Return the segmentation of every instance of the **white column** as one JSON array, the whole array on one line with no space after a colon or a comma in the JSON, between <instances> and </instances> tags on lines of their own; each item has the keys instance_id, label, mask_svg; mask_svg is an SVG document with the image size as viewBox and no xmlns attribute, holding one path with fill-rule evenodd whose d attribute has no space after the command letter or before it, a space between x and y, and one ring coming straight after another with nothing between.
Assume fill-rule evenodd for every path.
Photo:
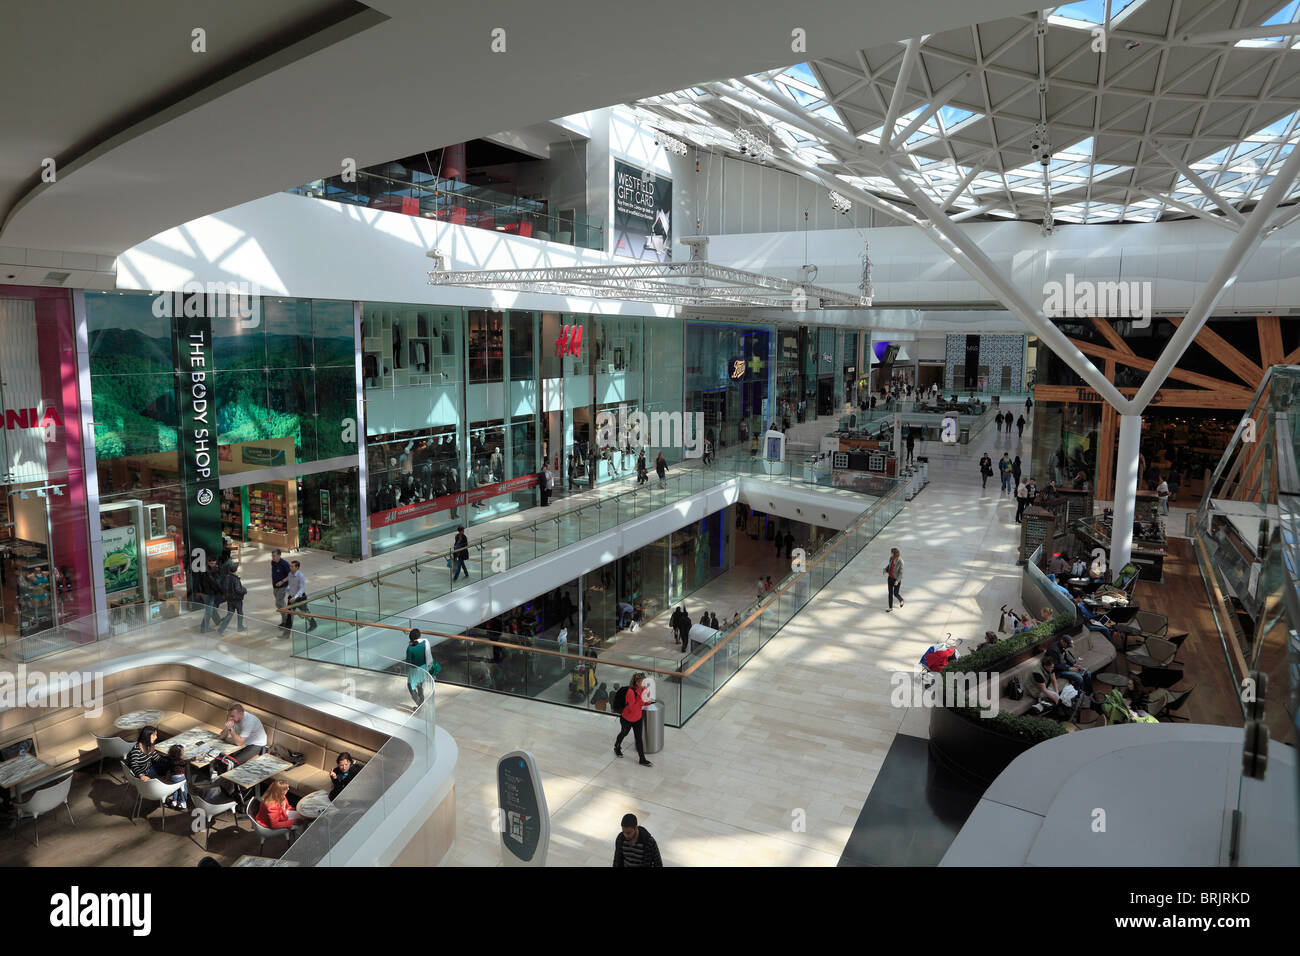
<instances>
[{"instance_id":1,"label":"white column","mask_svg":"<svg viewBox=\"0 0 1300 956\"><path fill-rule=\"evenodd\" d=\"M1110 559L1110 573L1112 577L1131 560L1133 531L1139 462L1139 451L1142 416L1121 414L1117 455Z\"/></svg>"}]
</instances>

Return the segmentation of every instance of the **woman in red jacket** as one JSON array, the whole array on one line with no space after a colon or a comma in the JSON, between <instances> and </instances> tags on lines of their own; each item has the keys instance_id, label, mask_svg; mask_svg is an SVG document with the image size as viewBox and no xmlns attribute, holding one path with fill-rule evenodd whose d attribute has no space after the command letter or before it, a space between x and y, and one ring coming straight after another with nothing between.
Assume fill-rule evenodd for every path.
<instances>
[{"instance_id":1,"label":"woman in red jacket","mask_svg":"<svg viewBox=\"0 0 1300 956\"><path fill-rule=\"evenodd\" d=\"M301 814L289 806L287 798L288 783L279 779L272 781L260 802L260 806L255 818L258 824L267 828L280 829L296 827L302 819Z\"/></svg>"},{"instance_id":2,"label":"woman in red jacket","mask_svg":"<svg viewBox=\"0 0 1300 956\"><path fill-rule=\"evenodd\" d=\"M633 677L631 685L617 693L622 696L624 705L619 715L620 719L621 731L615 741L614 751L617 757L623 757L621 745L629 731L633 731L640 764L649 767L653 764L645 758L643 743L643 695L646 675L637 672Z\"/></svg>"}]
</instances>

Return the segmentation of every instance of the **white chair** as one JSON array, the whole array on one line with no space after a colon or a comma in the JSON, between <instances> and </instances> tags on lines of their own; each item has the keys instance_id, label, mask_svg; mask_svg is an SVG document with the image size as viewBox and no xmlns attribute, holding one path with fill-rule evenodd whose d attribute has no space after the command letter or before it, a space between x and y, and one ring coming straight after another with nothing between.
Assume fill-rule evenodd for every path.
<instances>
[{"instance_id":1,"label":"white chair","mask_svg":"<svg viewBox=\"0 0 1300 956\"><path fill-rule=\"evenodd\" d=\"M76 827L68 802L73 773L69 772L50 785L30 792L26 800L13 803L18 819L29 818L33 820L33 831L36 846L39 847L39 833L35 820L43 813L62 804L67 809L70 822Z\"/></svg>"},{"instance_id":2,"label":"white chair","mask_svg":"<svg viewBox=\"0 0 1300 956\"><path fill-rule=\"evenodd\" d=\"M190 792L190 801L193 807L201 811L203 815L204 849L207 850L211 826L214 820L225 812L231 812L236 830L240 830L239 824L238 805L236 801L232 800L213 803L202 798L192 785Z\"/></svg>"},{"instance_id":3,"label":"white chair","mask_svg":"<svg viewBox=\"0 0 1300 956\"><path fill-rule=\"evenodd\" d=\"M111 759L122 762L134 744L116 735L104 737L94 735L101 758L100 762L99 773L103 773L104 760Z\"/></svg>"},{"instance_id":4,"label":"white chair","mask_svg":"<svg viewBox=\"0 0 1300 956\"><path fill-rule=\"evenodd\" d=\"M165 832L166 813L167 807L165 800L184 785L184 781L168 783L155 779L146 780L130 775L128 770L128 780L134 787L137 794L135 806L132 813L131 819L134 824L138 812L144 800L155 800L160 802L163 812L162 828Z\"/></svg>"},{"instance_id":5,"label":"white chair","mask_svg":"<svg viewBox=\"0 0 1300 956\"><path fill-rule=\"evenodd\" d=\"M282 837L286 838L287 843L292 841L293 835L299 830L297 826L289 828L271 828L261 825L256 819L256 815L260 807L260 799L254 798L249 801L245 812L252 825L254 831L259 839L259 856L267 839Z\"/></svg>"}]
</instances>

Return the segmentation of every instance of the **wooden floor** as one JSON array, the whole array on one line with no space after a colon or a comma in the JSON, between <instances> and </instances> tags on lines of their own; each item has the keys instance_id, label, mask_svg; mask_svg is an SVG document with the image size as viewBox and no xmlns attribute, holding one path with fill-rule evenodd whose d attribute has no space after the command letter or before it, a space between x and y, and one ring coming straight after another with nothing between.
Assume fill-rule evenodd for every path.
<instances>
[{"instance_id":1,"label":"wooden floor","mask_svg":"<svg viewBox=\"0 0 1300 956\"><path fill-rule=\"evenodd\" d=\"M1194 684L1195 690L1179 713L1197 723L1242 727L1243 723L1236 687L1232 679L1189 539L1170 537L1168 541L1169 553L1164 563L1164 579L1162 583L1152 583L1139 579L1135 595L1142 608L1168 616L1170 633L1190 631L1177 657L1184 663L1184 679L1173 688L1179 690Z\"/></svg>"},{"instance_id":2,"label":"wooden floor","mask_svg":"<svg viewBox=\"0 0 1300 956\"><path fill-rule=\"evenodd\" d=\"M217 818L210 834L210 848L205 853L202 834L191 832L196 823L189 813L167 811L165 831L158 802L146 803L134 825L129 817L134 801L134 789L128 795L124 785L106 774L98 776L96 764L74 774L69 806L76 825L70 824L67 810L62 807L46 812L35 822L40 836L40 847L34 845L31 820L22 820L11 830L7 821L0 821L0 866L173 866L195 866L202 857L210 854L226 867L243 855L259 855L258 842L246 817L240 820L241 832L235 831L230 813ZM282 837L266 842L266 856L280 856L287 845Z\"/></svg>"}]
</instances>

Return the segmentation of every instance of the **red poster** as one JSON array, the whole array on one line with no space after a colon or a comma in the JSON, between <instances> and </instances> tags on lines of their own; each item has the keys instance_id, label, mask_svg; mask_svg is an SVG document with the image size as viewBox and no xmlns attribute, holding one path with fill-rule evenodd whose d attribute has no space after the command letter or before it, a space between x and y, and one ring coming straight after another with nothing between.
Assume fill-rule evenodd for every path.
<instances>
[{"instance_id":1,"label":"red poster","mask_svg":"<svg viewBox=\"0 0 1300 956\"><path fill-rule=\"evenodd\" d=\"M424 516L452 508L458 508L480 501L532 487L538 484L538 474L532 474L501 482L483 486L467 491L419 502L372 514L370 521L372 527L381 527Z\"/></svg>"}]
</instances>

